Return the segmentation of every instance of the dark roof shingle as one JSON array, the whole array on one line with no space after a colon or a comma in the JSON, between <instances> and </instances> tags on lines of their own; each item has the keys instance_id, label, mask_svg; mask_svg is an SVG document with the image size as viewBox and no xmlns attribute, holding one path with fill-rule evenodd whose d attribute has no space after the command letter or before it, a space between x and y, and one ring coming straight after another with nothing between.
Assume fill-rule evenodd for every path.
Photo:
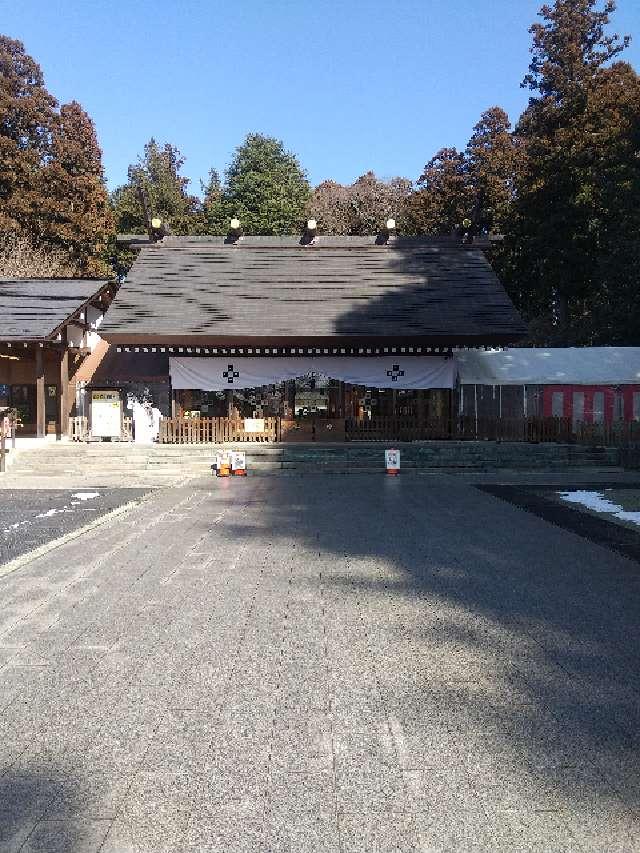
<instances>
[{"instance_id":1,"label":"dark roof shingle","mask_svg":"<svg viewBox=\"0 0 640 853\"><path fill-rule=\"evenodd\" d=\"M298 238L248 237L236 244L225 244L223 238L194 239L167 238L161 243L143 248L105 318L100 332L109 340L123 343L127 336L141 342L143 338L183 341L218 337L240 341L255 338L285 339L300 338L431 338L452 343L459 339L514 340L523 335L524 325L482 252L449 240L399 238L386 245L377 245L374 237L321 238L312 246L301 246Z\"/></svg>"},{"instance_id":2,"label":"dark roof shingle","mask_svg":"<svg viewBox=\"0 0 640 853\"><path fill-rule=\"evenodd\" d=\"M108 283L107 281L72 279L0 279L0 341L25 340L41 340L50 338L63 323Z\"/></svg>"}]
</instances>

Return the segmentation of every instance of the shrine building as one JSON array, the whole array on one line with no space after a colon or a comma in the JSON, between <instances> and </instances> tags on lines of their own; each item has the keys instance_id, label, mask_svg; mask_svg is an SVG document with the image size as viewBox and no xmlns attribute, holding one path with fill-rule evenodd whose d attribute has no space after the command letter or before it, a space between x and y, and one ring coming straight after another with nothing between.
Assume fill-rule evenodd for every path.
<instances>
[{"instance_id":1,"label":"shrine building","mask_svg":"<svg viewBox=\"0 0 640 853\"><path fill-rule=\"evenodd\" d=\"M116 284L104 280L84 279L0 279L0 413L7 409L15 410L19 419L20 435L42 437L49 435L60 437L67 434L69 415L81 405L75 394L81 389L77 381L84 371L91 376L90 363L99 360L101 352L108 349L97 334L101 321L116 289Z\"/></svg>"},{"instance_id":2,"label":"shrine building","mask_svg":"<svg viewBox=\"0 0 640 853\"><path fill-rule=\"evenodd\" d=\"M138 256L113 301L99 332L110 347L90 380L92 389L120 389L125 407L127 399L144 397L167 420L225 417L240 419L280 418L283 438L311 434L320 441L343 438L346 424L381 418L406 418L423 427L424 437L445 437L454 411L457 376L455 352L467 348L503 348L525 336L525 327L481 248L453 238L403 238L387 232L371 237L315 236L306 232L300 237L259 237L231 233L226 237L164 237L160 241L137 240Z\"/></svg>"}]
</instances>

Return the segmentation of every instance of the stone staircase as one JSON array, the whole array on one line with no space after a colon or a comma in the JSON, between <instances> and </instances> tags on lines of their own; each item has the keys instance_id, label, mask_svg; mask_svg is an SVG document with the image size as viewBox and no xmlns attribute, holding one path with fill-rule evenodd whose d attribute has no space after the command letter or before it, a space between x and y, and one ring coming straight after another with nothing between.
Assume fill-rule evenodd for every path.
<instances>
[{"instance_id":1,"label":"stone staircase","mask_svg":"<svg viewBox=\"0 0 640 853\"><path fill-rule=\"evenodd\" d=\"M245 446L248 471L254 473L281 471L321 471L341 473L384 470L384 448L394 446L401 448L401 470L441 470L446 471L467 470L486 471L499 469L522 470L563 470L579 468L593 468L619 470L619 454L616 448L594 448L571 445L481 442L466 442L435 441L420 443L368 443L362 442L346 444L266 444Z\"/></svg>"},{"instance_id":2,"label":"stone staircase","mask_svg":"<svg viewBox=\"0 0 640 853\"><path fill-rule=\"evenodd\" d=\"M211 466L215 450L212 446L142 445L103 442L105 443L64 443L14 451L15 457L10 459L7 472L0 475L0 488L51 488L122 487L150 488L174 485L190 478L211 474Z\"/></svg>"},{"instance_id":3,"label":"stone staircase","mask_svg":"<svg viewBox=\"0 0 640 853\"><path fill-rule=\"evenodd\" d=\"M7 472L0 476L0 488L82 488L90 486L115 487L159 487L173 485L195 477L211 476L211 465L217 448L212 445L159 445L147 446L119 443L60 443L16 452ZM580 469L614 473L619 472L619 451L614 448L596 448L574 445L536 444L509 442L441 442L400 444L402 470L440 470L444 472L512 470L516 471L559 472ZM350 473L384 471L384 443L318 444L264 444L236 445L247 453L247 467L249 475L300 473Z\"/></svg>"}]
</instances>

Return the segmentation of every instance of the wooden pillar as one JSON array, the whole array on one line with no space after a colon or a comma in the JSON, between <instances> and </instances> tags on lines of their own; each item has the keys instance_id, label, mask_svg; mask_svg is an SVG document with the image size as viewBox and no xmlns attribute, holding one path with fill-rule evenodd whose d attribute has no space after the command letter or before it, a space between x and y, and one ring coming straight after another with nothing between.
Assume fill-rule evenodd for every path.
<instances>
[{"instance_id":1,"label":"wooden pillar","mask_svg":"<svg viewBox=\"0 0 640 853\"><path fill-rule=\"evenodd\" d=\"M45 378L43 350L39 345L36 345L36 431L37 437L41 438L45 436L46 432L45 401Z\"/></svg>"},{"instance_id":2,"label":"wooden pillar","mask_svg":"<svg viewBox=\"0 0 640 853\"><path fill-rule=\"evenodd\" d=\"M59 438L68 434L68 422L69 424L68 411L69 383L69 373L68 350L65 342L65 348L60 355L59 406L58 429L57 437Z\"/></svg>"},{"instance_id":3,"label":"wooden pillar","mask_svg":"<svg viewBox=\"0 0 640 853\"><path fill-rule=\"evenodd\" d=\"M226 389L227 416L230 420L233 416L233 389Z\"/></svg>"}]
</instances>

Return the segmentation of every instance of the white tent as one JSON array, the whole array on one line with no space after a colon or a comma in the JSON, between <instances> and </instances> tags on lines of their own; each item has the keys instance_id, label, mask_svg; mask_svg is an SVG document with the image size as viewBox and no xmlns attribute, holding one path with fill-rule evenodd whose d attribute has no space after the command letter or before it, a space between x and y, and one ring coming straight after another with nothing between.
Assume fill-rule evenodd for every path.
<instances>
[{"instance_id":1,"label":"white tent","mask_svg":"<svg viewBox=\"0 0 640 853\"><path fill-rule=\"evenodd\" d=\"M477 350L458 351L455 355L460 381L464 385L599 385L640 384L640 347L586 347L582 348L519 348L483 351Z\"/></svg>"}]
</instances>

